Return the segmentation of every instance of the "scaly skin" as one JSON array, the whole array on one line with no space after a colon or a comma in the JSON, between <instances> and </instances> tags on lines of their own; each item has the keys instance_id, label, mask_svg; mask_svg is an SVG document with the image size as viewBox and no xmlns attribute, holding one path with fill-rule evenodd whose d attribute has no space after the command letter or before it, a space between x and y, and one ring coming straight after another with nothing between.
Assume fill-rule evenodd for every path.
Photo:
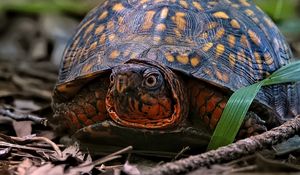
<instances>
[{"instance_id":1,"label":"scaly skin","mask_svg":"<svg viewBox=\"0 0 300 175\"><path fill-rule=\"evenodd\" d=\"M105 100L109 84L109 79L105 77L99 77L95 79L90 83L84 86L76 96L72 99L65 102L58 103L58 102L54 103L52 108L55 108L54 121L61 126L57 126L57 130L66 130L72 134L77 130L84 127L103 121L109 118L105 105Z\"/></svg>"},{"instance_id":2,"label":"scaly skin","mask_svg":"<svg viewBox=\"0 0 300 175\"><path fill-rule=\"evenodd\" d=\"M102 76L95 79L82 88L76 96L71 100L53 105L57 112L55 116L61 117L68 120L64 120L64 127L72 133L84 127L88 126L108 120L113 120L117 125L134 128L160 130L166 128L174 128L185 125L195 127L200 127L198 122L202 122L213 131L218 122L228 99L228 94L202 81L189 79L183 80L179 77L175 77L181 85L186 85L187 88L182 93L181 99L189 99L189 102L185 102L180 108L176 109L176 104L169 83L166 79L161 79L161 84L155 89L145 89L144 84L146 78L142 75L147 71L153 72L154 67L139 65L134 65L130 64L114 70L109 81L108 74ZM253 113L249 113L245 125L241 131L239 137L244 137L262 132L266 130L264 124L257 115ZM189 109L190 108L188 115L179 112ZM170 72L167 74L177 75Z\"/></svg>"}]
</instances>

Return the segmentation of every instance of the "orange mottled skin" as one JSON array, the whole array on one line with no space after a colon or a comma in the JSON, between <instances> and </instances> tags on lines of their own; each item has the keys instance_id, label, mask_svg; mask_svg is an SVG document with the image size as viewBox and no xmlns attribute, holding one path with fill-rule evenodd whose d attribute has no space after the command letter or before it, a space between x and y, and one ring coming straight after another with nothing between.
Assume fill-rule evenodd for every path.
<instances>
[{"instance_id":1,"label":"orange mottled skin","mask_svg":"<svg viewBox=\"0 0 300 175\"><path fill-rule=\"evenodd\" d=\"M105 99L109 90L109 81L108 76L102 76L88 84L71 100L62 105L60 112L66 114L66 120L65 126L66 126L74 131L93 124L102 122L106 120L110 120L106 107L106 103ZM210 129L214 129L222 113L228 98L225 94L217 90L210 85L200 81L188 80L183 82L187 87L187 92L190 106L189 107L192 111L190 110L189 116L195 116L203 121ZM142 111L134 110L138 108L138 102L136 101L124 108L133 110L132 113L124 114L125 119L129 122L133 122L142 123L146 112L150 118L158 120L171 115L173 111L173 101L167 97L154 98L147 94L140 96L145 103L142 107ZM154 104L156 105L149 105Z\"/></svg>"}]
</instances>

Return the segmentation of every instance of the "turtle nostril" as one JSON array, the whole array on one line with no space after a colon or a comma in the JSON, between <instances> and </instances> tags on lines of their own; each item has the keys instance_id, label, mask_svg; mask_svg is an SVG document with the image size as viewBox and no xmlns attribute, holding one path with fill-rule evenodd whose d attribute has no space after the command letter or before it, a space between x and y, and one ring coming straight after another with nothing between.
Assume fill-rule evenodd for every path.
<instances>
[{"instance_id":1,"label":"turtle nostril","mask_svg":"<svg viewBox=\"0 0 300 175\"><path fill-rule=\"evenodd\" d=\"M110 82L113 83L115 79L115 75L111 74L110 77Z\"/></svg>"},{"instance_id":2,"label":"turtle nostril","mask_svg":"<svg viewBox=\"0 0 300 175\"><path fill-rule=\"evenodd\" d=\"M121 75L119 76L117 76L116 79L116 88L119 93L125 92L123 91L126 89L128 85L127 81L128 82L127 78Z\"/></svg>"}]
</instances>

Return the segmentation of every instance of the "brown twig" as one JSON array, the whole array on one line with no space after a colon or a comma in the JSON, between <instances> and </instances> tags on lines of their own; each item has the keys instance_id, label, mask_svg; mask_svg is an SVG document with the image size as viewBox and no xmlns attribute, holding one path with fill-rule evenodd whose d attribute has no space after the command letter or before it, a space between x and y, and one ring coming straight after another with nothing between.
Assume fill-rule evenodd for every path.
<instances>
[{"instance_id":1,"label":"brown twig","mask_svg":"<svg viewBox=\"0 0 300 175\"><path fill-rule=\"evenodd\" d=\"M300 129L300 115L282 125L264 133L259 135L250 137L236 142L227 146L221 147L216 150L214 150L201 154L193 156L173 162L167 163L160 166L156 167L149 171L144 173L145 174L166 175L183 174L200 167L228 161L236 159L242 156L250 154L268 147L278 143L291 137L298 133Z\"/></svg>"},{"instance_id":2,"label":"brown twig","mask_svg":"<svg viewBox=\"0 0 300 175\"><path fill-rule=\"evenodd\" d=\"M19 121L29 120L37 124L41 124L46 125L46 119L44 118L42 118L38 116L30 114L16 114L12 112L8 109L0 109L0 115Z\"/></svg>"}]
</instances>

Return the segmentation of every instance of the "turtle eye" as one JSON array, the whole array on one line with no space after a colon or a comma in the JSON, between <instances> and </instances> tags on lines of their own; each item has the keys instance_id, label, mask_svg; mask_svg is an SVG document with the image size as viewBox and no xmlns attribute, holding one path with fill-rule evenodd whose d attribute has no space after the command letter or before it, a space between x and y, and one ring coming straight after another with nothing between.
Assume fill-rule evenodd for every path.
<instances>
[{"instance_id":1,"label":"turtle eye","mask_svg":"<svg viewBox=\"0 0 300 175\"><path fill-rule=\"evenodd\" d=\"M147 77L145 82L146 84L146 86L151 87L155 86L157 82L156 76L152 75L148 76L150 77Z\"/></svg>"},{"instance_id":2,"label":"turtle eye","mask_svg":"<svg viewBox=\"0 0 300 175\"><path fill-rule=\"evenodd\" d=\"M144 81L144 83L145 87L150 88L154 88L159 86L161 81L160 82L159 75L157 74L152 74L148 76L147 76Z\"/></svg>"}]
</instances>

